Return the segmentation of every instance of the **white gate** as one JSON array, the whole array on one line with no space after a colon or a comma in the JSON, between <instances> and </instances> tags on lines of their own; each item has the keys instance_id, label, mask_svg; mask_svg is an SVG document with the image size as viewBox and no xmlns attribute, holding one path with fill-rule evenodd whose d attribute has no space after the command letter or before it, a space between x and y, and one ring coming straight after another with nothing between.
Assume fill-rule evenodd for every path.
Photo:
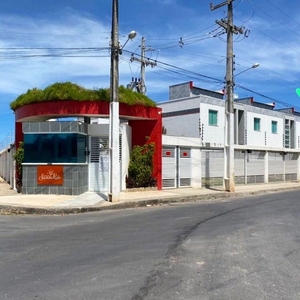
<instances>
[{"instance_id":1,"label":"white gate","mask_svg":"<svg viewBox=\"0 0 300 300\"><path fill-rule=\"evenodd\" d=\"M190 148L181 148L177 146L167 146L163 147L162 154L162 184L163 188L176 188L183 187L191 185L191 152Z\"/></svg>"},{"instance_id":2,"label":"white gate","mask_svg":"<svg viewBox=\"0 0 300 300\"><path fill-rule=\"evenodd\" d=\"M190 148L178 148L178 162L177 166L178 170L178 180L177 185L178 187L182 187L191 186L191 152Z\"/></svg>"},{"instance_id":3,"label":"white gate","mask_svg":"<svg viewBox=\"0 0 300 300\"><path fill-rule=\"evenodd\" d=\"M109 156L108 137L102 137L90 136L90 151L89 174L89 191L98 192L108 192L109 176Z\"/></svg>"},{"instance_id":4,"label":"white gate","mask_svg":"<svg viewBox=\"0 0 300 300\"><path fill-rule=\"evenodd\" d=\"M168 146L170 147L163 147L162 152L162 184L163 188L175 188L176 186L176 148L174 147Z\"/></svg>"}]
</instances>

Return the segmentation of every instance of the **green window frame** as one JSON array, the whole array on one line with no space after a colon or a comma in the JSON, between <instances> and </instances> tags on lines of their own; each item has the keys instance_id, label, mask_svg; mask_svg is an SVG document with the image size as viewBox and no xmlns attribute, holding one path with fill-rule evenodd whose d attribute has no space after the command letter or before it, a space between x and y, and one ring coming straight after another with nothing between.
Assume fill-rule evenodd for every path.
<instances>
[{"instance_id":1,"label":"green window frame","mask_svg":"<svg viewBox=\"0 0 300 300\"><path fill-rule=\"evenodd\" d=\"M258 118L254 118L254 131L260 131L260 120L262 119Z\"/></svg>"},{"instance_id":2,"label":"green window frame","mask_svg":"<svg viewBox=\"0 0 300 300\"><path fill-rule=\"evenodd\" d=\"M272 134L277 134L277 123L279 122L275 121L272 121L271 124L272 130Z\"/></svg>"},{"instance_id":3,"label":"green window frame","mask_svg":"<svg viewBox=\"0 0 300 300\"><path fill-rule=\"evenodd\" d=\"M214 110L209 110L209 125L212 126L217 126L218 124L218 111Z\"/></svg>"}]
</instances>

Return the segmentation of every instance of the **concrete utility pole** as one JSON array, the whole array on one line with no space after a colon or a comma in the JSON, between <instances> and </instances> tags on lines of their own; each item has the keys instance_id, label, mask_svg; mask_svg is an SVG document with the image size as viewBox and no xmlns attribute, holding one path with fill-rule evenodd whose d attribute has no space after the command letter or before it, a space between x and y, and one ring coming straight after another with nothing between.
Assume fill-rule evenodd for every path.
<instances>
[{"instance_id":1,"label":"concrete utility pole","mask_svg":"<svg viewBox=\"0 0 300 300\"><path fill-rule=\"evenodd\" d=\"M140 74L141 78L141 87L140 92L141 94L145 94L146 93L145 76L145 67L149 65L152 67L156 66L157 65L156 62L152 62L145 58L146 47L145 44L145 39L146 38L142 37L141 48L141 58L137 58L133 56L131 57L131 61L137 61L141 62L141 70ZM148 51L150 51L153 49L149 48Z\"/></svg>"},{"instance_id":2,"label":"concrete utility pole","mask_svg":"<svg viewBox=\"0 0 300 300\"><path fill-rule=\"evenodd\" d=\"M112 7L112 20L111 43L111 59L110 82L110 89L111 95L110 102L109 125L109 183L108 200L111 202L115 202L119 201L120 191L120 174L119 151L119 55L120 49L119 44L118 21L118 0L113 0Z\"/></svg>"},{"instance_id":3,"label":"concrete utility pole","mask_svg":"<svg viewBox=\"0 0 300 300\"><path fill-rule=\"evenodd\" d=\"M235 192L234 173L234 97L233 99L234 92L233 69L234 58L233 49L233 34L243 33L243 29L238 27L233 24L233 7L232 2L235 0L227 0L215 6L210 2L210 9L214 10L226 5L228 6L228 10L227 19L216 20L216 23L226 29L227 34L226 77L226 90L225 117L224 147L224 181L223 183L224 189L230 192Z\"/></svg>"},{"instance_id":4,"label":"concrete utility pole","mask_svg":"<svg viewBox=\"0 0 300 300\"><path fill-rule=\"evenodd\" d=\"M146 38L142 37L141 48L141 93L144 94L146 93L145 76L145 39Z\"/></svg>"}]
</instances>

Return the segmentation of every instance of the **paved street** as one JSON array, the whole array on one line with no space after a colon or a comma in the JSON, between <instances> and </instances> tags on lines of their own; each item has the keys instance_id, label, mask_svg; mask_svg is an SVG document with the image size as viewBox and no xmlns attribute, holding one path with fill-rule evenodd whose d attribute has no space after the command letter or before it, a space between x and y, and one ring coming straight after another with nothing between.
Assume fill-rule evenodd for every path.
<instances>
[{"instance_id":1,"label":"paved street","mask_svg":"<svg viewBox=\"0 0 300 300\"><path fill-rule=\"evenodd\" d=\"M299 216L300 210L299 191L292 191L245 198L237 198L189 203L180 203L134 209L105 211L75 215L40 216L36 215L12 216L0 216L0 299L13 299L17 300L40 299L46 300L61 299L79 300L108 299L162 299L220 299L224 300L245 299L300 299L300 256L299 252L300 236L299 232L300 222Z\"/></svg>"}]
</instances>

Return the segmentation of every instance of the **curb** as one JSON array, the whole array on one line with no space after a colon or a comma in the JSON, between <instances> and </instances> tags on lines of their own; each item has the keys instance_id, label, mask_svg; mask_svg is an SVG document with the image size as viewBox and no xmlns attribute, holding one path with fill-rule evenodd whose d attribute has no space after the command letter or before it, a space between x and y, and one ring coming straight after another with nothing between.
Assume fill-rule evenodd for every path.
<instances>
[{"instance_id":1,"label":"curb","mask_svg":"<svg viewBox=\"0 0 300 300\"><path fill-rule=\"evenodd\" d=\"M91 212L96 212L110 210L125 209L143 207L161 205L173 203L179 203L201 201L208 200L221 199L238 196L237 193L229 194L231 193L222 192L217 194L194 195L186 196L177 196L161 198L143 199L135 201L126 202L110 204L107 204L99 206L73 207L66 208L54 207L50 208L40 207L12 206L13 205L0 205L0 215L25 215L29 214L48 215L60 215L75 214Z\"/></svg>"},{"instance_id":2,"label":"curb","mask_svg":"<svg viewBox=\"0 0 300 300\"><path fill-rule=\"evenodd\" d=\"M226 192L218 192L210 194L165 197L161 198L143 199L135 201L126 202L110 204L105 203L105 205L96 206L76 207L63 208L57 207L48 208L42 207L30 207L22 206L4 205L0 205L0 215L29 215L27 214L36 215L63 215L84 213L93 212L97 212L109 210L125 209L161 205L175 203L179 203L192 202L199 201L216 200L240 197L245 196L253 196L271 193L290 191L295 190L299 190L300 186L295 186L293 187L286 187L282 188L278 187L273 189L263 190L259 190L247 192L236 192L232 193Z\"/></svg>"}]
</instances>

